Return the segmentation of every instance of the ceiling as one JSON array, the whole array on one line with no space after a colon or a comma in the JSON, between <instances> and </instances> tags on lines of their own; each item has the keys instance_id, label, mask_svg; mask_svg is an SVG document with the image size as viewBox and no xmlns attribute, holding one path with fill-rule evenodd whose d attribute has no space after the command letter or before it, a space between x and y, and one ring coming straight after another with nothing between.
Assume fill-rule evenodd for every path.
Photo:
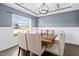
<instances>
[{"instance_id":1,"label":"ceiling","mask_svg":"<svg viewBox=\"0 0 79 59\"><path fill-rule=\"evenodd\" d=\"M70 11L74 10L78 10L79 8L79 4L78 3L46 3L47 6L48 4L49 12L48 14L40 14L39 11L40 5L43 3L3 3L3 4L11 7L19 10L24 12L33 16L38 17L49 15L59 13ZM60 7L58 10L57 5L58 4L59 4L59 8Z\"/></svg>"}]
</instances>

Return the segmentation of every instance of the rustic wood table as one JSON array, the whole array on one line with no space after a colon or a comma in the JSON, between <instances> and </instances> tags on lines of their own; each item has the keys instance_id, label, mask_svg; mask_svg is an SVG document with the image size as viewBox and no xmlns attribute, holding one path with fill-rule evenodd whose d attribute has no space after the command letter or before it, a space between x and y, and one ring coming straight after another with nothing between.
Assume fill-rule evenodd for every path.
<instances>
[{"instance_id":1,"label":"rustic wood table","mask_svg":"<svg viewBox=\"0 0 79 59\"><path fill-rule=\"evenodd\" d=\"M42 41L41 39L42 44L44 44L48 46L51 46L54 42L55 39L57 35L52 35L54 36L48 35L50 36L42 36Z\"/></svg>"}]
</instances>

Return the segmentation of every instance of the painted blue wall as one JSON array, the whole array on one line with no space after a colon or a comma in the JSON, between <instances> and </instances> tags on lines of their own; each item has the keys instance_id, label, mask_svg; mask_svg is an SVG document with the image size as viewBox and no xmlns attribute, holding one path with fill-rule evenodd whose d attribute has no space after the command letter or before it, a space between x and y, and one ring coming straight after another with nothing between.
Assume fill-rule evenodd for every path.
<instances>
[{"instance_id":1,"label":"painted blue wall","mask_svg":"<svg viewBox=\"0 0 79 59\"><path fill-rule=\"evenodd\" d=\"M53 27L79 27L79 10L75 11L72 11L63 13L55 14L47 16L41 17L38 18L38 27L46 26Z\"/></svg>"},{"instance_id":2,"label":"painted blue wall","mask_svg":"<svg viewBox=\"0 0 79 59\"><path fill-rule=\"evenodd\" d=\"M7 11L12 12L19 15L27 17L32 19L32 26L35 27L39 27L37 26L41 27L44 26L57 27L78 27L79 25L79 11L78 10L76 11L72 11L63 13L55 14L43 17L39 17L37 18L33 16L27 14L18 10L12 8L4 5L0 3L0 27L11 27L12 25L12 14L11 13L7 13ZM37 19L38 19L38 20L37 21Z\"/></svg>"},{"instance_id":3,"label":"painted blue wall","mask_svg":"<svg viewBox=\"0 0 79 59\"><path fill-rule=\"evenodd\" d=\"M32 26L36 26L36 17L32 16L18 10L12 8L4 5L0 3L0 27L11 27L12 25L12 14L7 12L11 12L15 14L20 15L25 17L33 19L32 20Z\"/></svg>"}]
</instances>

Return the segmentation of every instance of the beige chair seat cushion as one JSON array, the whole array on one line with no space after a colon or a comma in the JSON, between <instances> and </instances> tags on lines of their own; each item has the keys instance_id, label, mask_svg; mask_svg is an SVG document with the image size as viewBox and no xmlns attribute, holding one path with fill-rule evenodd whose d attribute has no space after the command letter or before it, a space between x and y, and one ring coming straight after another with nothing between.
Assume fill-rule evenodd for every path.
<instances>
[{"instance_id":1,"label":"beige chair seat cushion","mask_svg":"<svg viewBox=\"0 0 79 59\"><path fill-rule=\"evenodd\" d=\"M55 40L54 43L55 44L59 44L59 40Z\"/></svg>"},{"instance_id":2,"label":"beige chair seat cushion","mask_svg":"<svg viewBox=\"0 0 79 59\"><path fill-rule=\"evenodd\" d=\"M59 52L59 48L58 44L52 44L52 46L51 47L46 49L46 51L51 52L49 53L57 54L58 56Z\"/></svg>"}]
</instances>

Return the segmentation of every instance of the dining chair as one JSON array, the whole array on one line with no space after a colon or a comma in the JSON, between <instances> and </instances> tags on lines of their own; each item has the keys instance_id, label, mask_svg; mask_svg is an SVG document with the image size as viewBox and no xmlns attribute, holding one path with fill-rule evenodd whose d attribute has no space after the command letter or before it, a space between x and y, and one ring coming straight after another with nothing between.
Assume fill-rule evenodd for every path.
<instances>
[{"instance_id":1,"label":"dining chair","mask_svg":"<svg viewBox=\"0 0 79 59\"><path fill-rule=\"evenodd\" d=\"M27 46L27 42L26 33L19 32L18 35L18 37L19 41L18 39L19 48L18 57L20 54L21 49L22 50L26 51L26 56L27 54L27 49L28 51Z\"/></svg>"},{"instance_id":2,"label":"dining chair","mask_svg":"<svg viewBox=\"0 0 79 59\"><path fill-rule=\"evenodd\" d=\"M64 46L65 46L65 33L63 32L60 33L60 36L58 38L56 38L57 40L55 40L51 47L46 49L46 51L48 51L49 52L60 56L63 56L64 53ZM59 40L58 40L59 39Z\"/></svg>"},{"instance_id":3,"label":"dining chair","mask_svg":"<svg viewBox=\"0 0 79 59\"><path fill-rule=\"evenodd\" d=\"M46 31L45 30L41 30L41 36L45 35Z\"/></svg>"},{"instance_id":4,"label":"dining chair","mask_svg":"<svg viewBox=\"0 0 79 59\"><path fill-rule=\"evenodd\" d=\"M43 55L42 54L45 50L45 46L42 46L41 41L41 35L39 34L29 34L28 32L27 36L28 48L28 49L31 53L41 56L39 55Z\"/></svg>"}]
</instances>

